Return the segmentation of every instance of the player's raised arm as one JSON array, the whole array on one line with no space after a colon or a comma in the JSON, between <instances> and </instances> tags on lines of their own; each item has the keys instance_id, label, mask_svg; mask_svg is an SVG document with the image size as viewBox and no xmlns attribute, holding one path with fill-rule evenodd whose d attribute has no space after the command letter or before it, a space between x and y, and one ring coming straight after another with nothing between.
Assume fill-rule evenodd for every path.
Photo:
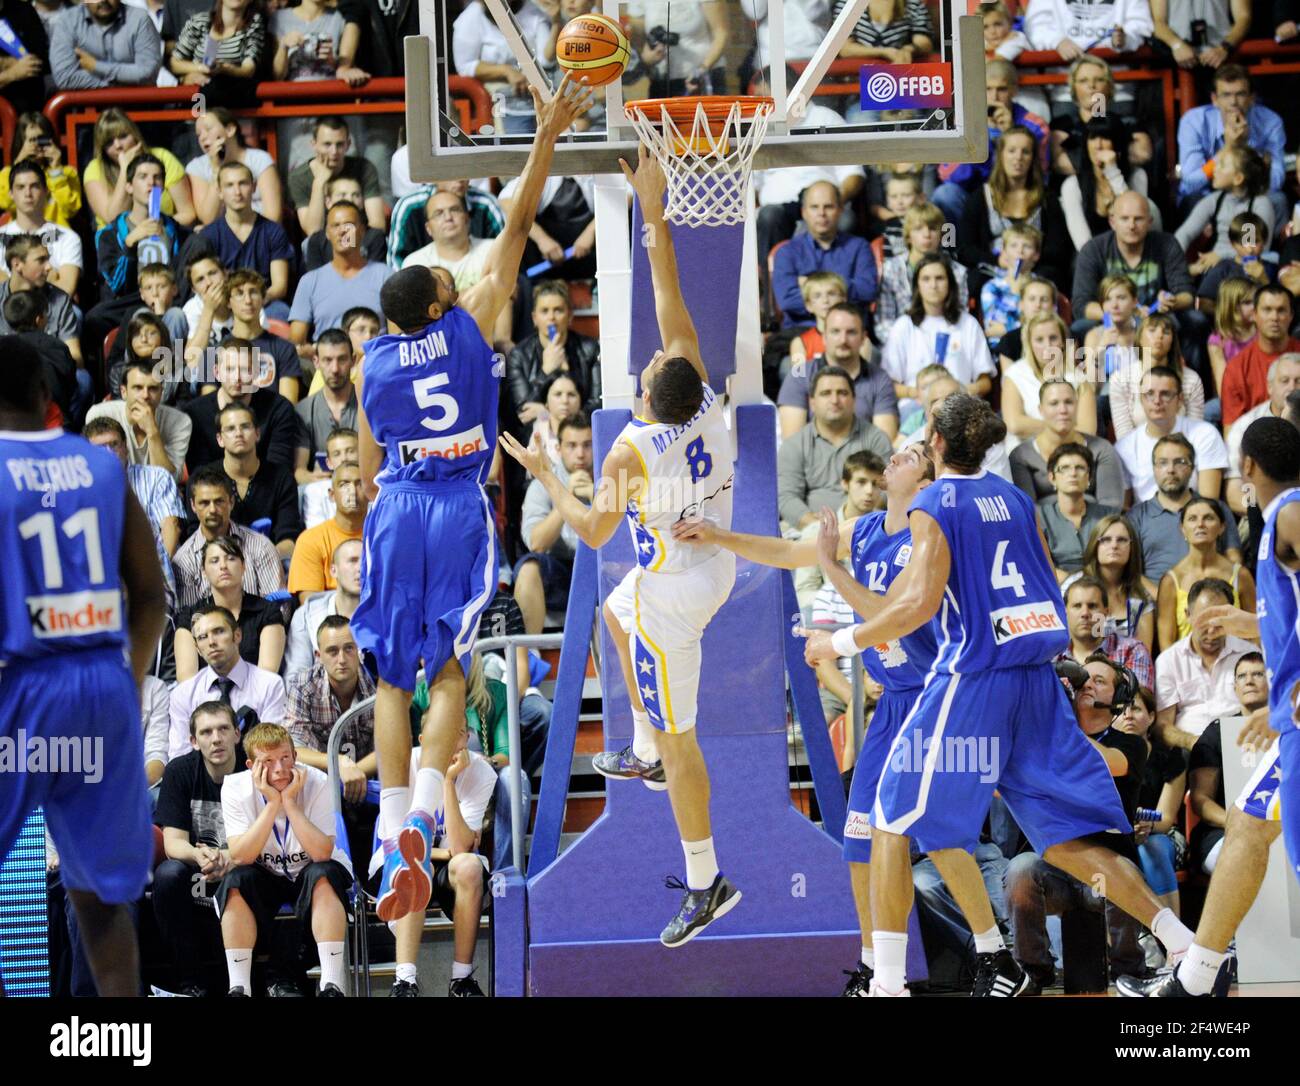
<instances>
[{"instance_id":1,"label":"player's raised arm","mask_svg":"<svg viewBox=\"0 0 1300 1086\"><path fill-rule=\"evenodd\" d=\"M682 295L671 229L664 215L664 196L666 189L666 178L657 159L642 145L635 173L623 159L619 163L637 195L646 227L645 242L651 268L656 312L665 354L671 357L680 356L691 362L706 384L708 376L700 355L698 336Z\"/></svg>"},{"instance_id":2,"label":"player's raised arm","mask_svg":"<svg viewBox=\"0 0 1300 1086\"><path fill-rule=\"evenodd\" d=\"M537 90L530 87L537 119L536 138L501 233L495 240L485 262L482 277L461 299L460 304L474 319L485 339L490 343L497 317L513 295L525 247L536 216L543 188L550 171L556 141L573 123L576 118L586 113L594 101L594 91L584 83L574 82L567 73L549 103L543 104Z\"/></svg>"},{"instance_id":3,"label":"player's raised arm","mask_svg":"<svg viewBox=\"0 0 1300 1086\"><path fill-rule=\"evenodd\" d=\"M705 518L683 518L672 525L673 541L696 545L716 545L754 563L779 568L792 570L812 566L818 562L818 540L788 540L783 537L741 533L722 528ZM836 545L838 559L848 557L855 520L837 526L838 538Z\"/></svg>"}]
</instances>

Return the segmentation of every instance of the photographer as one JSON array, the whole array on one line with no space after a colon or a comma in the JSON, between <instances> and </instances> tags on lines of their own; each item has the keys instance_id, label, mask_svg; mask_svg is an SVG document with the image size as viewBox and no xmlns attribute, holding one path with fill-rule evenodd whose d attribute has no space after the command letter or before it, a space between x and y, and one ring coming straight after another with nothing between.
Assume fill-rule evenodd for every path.
<instances>
[{"instance_id":1,"label":"photographer","mask_svg":"<svg viewBox=\"0 0 1300 1086\"><path fill-rule=\"evenodd\" d=\"M626 4L631 42L650 76L649 97L675 97L685 95L706 95L726 91L725 70L721 62L729 41L728 16L725 5L717 0L706 0L702 3L669 5L665 0L648 0Z\"/></svg>"},{"instance_id":2,"label":"photographer","mask_svg":"<svg viewBox=\"0 0 1300 1086\"><path fill-rule=\"evenodd\" d=\"M1140 924L1100 896L1095 885L1087 885L1054 867L1032 852L1024 852L1012 859L1005 877L1006 900L1014 936L1013 952L1032 979L1026 994L1037 994L1053 980L1054 972L1045 917L1083 908L1094 913L1104 909L1109 936L1109 959L1113 976L1145 973L1145 957L1138 941ZM1147 757L1146 743L1141 738L1111 726L1138 694L1138 685L1130 670L1100 654L1093 654L1082 667L1073 661L1058 662L1057 671L1073 687L1075 715L1081 729L1107 763L1130 823L1134 819L1137 796ZM1133 837L1107 834L1100 840L1134 862L1138 859Z\"/></svg>"}]
</instances>

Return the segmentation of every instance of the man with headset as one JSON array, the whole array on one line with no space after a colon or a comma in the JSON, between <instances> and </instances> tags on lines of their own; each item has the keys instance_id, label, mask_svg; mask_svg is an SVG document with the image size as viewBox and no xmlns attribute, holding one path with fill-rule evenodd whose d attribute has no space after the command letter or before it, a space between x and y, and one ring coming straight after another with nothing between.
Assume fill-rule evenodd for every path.
<instances>
[{"instance_id":1,"label":"man with headset","mask_svg":"<svg viewBox=\"0 0 1300 1086\"><path fill-rule=\"evenodd\" d=\"M1048 939L1046 917L1081 908L1096 912L1104 908L1109 934L1109 959L1113 976L1145 973L1144 954L1137 940L1142 926L1126 913L1104 901L1102 885L1088 885L1058 869L1033 852L1025 851L1012 859L1004 877L1006 903L1014 935L1013 954L1032 978L1026 995L1037 994L1054 979L1054 966ZM1131 670L1100 653L1094 653L1081 665L1071 659L1057 662L1057 671L1073 690L1075 713L1080 728L1109 768L1130 823L1134 820L1138 792L1148 752L1142 739L1110 727L1137 695L1139 685ZM1139 862L1132 835L1102 834L1098 839L1135 863Z\"/></svg>"}]
</instances>

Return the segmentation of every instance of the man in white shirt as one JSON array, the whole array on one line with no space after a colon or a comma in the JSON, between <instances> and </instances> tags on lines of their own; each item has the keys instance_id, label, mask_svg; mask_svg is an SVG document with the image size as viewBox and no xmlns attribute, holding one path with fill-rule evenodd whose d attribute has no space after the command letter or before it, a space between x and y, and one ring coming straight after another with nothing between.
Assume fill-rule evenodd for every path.
<instances>
[{"instance_id":1,"label":"man in white shirt","mask_svg":"<svg viewBox=\"0 0 1300 1086\"><path fill-rule=\"evenodd\" d=\"M190 718L194 708L208 701L218 701L231 706L238 715L241 710L250 709L259 720L284 721L287 707L285 686L280 676L250 664L239 656L241 632L234 617L226 608L212 604L194 611L191 627L197 650L207 664L194 677L177 684L171 692L169 758L176 758L188 753L190 746Z\"/></svg>"},{"instance_id":2,"label":"man in white shirt","mask_svg":"<svg viewBox=\"0 0 1300 1086\"><path fill-rule=\"evenodd\" d=\"M1245 515L1247 510L1242 480L1241 457L1241 444L1246 430L1254 420L1268 416L1284 418L1288 395L1300 388L1300 354L1286 353L1274 360L1267 372L1268 398L1237 419L1228 430L1226 443L1228 459L1226 475L1226 498L1232 512L1238 516Z\"/></svg>"},{"instance_id":3,"label":"man in white shirt","mask_svg":"<svg viewBox=\"0 0 1300 1086\"><path fill-rule=\"evenodd\" d=\"M48 282L70 296L75 294L84 267L82 242L74 230L45 219L44 212L50 197L43 165L30 159L13 166L10 177L10 191L14 209L13 219L0 228L0 282L8 278L8 269L3 257L5 236L28 235L39 237L47 249L49 260Z\"/></svg>"},{"instance_id":4,"label":"man in white shirt","mask_svg":"<svg viewBox=\"0 0 1300 1086\"><path fill-rule=\"evenodd\" d=\"M252 959L259 929L265 932L282 906L292 903L304 929L309 925L318 949L321 968L320 997L343 997L346 914L344 905L353 883L351 864L346 852L335 843L335 819L328 776L318 769L297 765L295 748L289 733L277 723L258 724L243 737L250 772L225 777L222 787L222 812L233 869L224 878L216 895L230 982L229 996L246 997L251 994Z\"/></svg>"},{"instance_id":5,"label":"man in white shirt","mask_svg":"<svg viewBox=\"0 0 1300 1086\"><path fill-rule=\"evenodd\" d=\"M1258 651L1252 643L1224 633L1222 627L1211 625L1202 630L1193 629L1192 633L1160 653L1156 661L1157 695L1156 728L1167 746L1190 750L1210 722L1218 718L1237 715L1240 703L1234 686L1234 672L1237 661L1246 653ZM1188 618L1193 622L1200 613L1209 607L1233 604L1233 589L1225 582L1216 578L1207 578L1192 584L1188 597Z\"/></svg>"},{"instance_id":6,"label":"man in white shirt","mask_svg":"<svg viewBox=\"0 0 1300 1086\"><path fill-rule=\"evenodd\" d=\"M87 413L86 423L101 416L112 418L121 425L128 438L127 449L130 463L157 466L178 479L185 466L185 458L192 432L192 420L185 412L162 404L163 384L146 361L140 361L129 366L122 376L122 399L95 404Z\"/></svg>"},{"instance_id":7,"label":"man in white shirt","mask_svg":"<svg viewBox=\"0 0 1300 1086\"><path fill-rule=\"evenodd\" d=\"M1153 463L1156 441L1172 432L1183 433L1196 449L1196 472L1190 484L1200 495L1218 499L1224 470L1229 466L1227 449L1217 429L1209 423L1179 414L1183 406L1181 377L1171 368L1156 365L1141 378L1140 395L1146 423L1127 434L1116 444L1116 452L1123 466L1131 499L1126 505L1151 499L1157 491Z\"/></svg>"},{"instance_id":8,"label":"man in white shirt","mask_svg":"<svg viewBox=\"0 0 1300 1086\"><path fill-rule=\"evenodd\" d=\"M333 518L337 512L332 492L332 474L337 467L344 463L359 464L359 436L355 429L340 427L332 432L325 441L326 471L323 477L300 486L300 491L305 528L311 528Z\"/></svg>"},{"instance_id":9,"label":"man in white shirt","mask_svg":"<svg viewBox=\"0 0 1300 1086\"><path fill-rule=\"evenodd\" d=\"M491 240L471 237L469 230L469 210L464 198L454 193L435 190L426 203L426 216L428 231L433 241L405 257L402 266L419 265L444 268L452 274L457 290L464 291L479 281L491 246Z\"/></svg>"},{"instance_id":10,"label":"man in white shirt","mask_svg":"<svg viewBox=\"0 0 1300 1086\"><path fill-rule=\"evenodd\" d=\"M284 667L285 674L291 679L296 675L310 670L314 666L318 631L325 618L335 615L350 619L358 606L361 583L361 557L363 545L361 540L347 539L338 544L334 551L330 574L339 586L335 591L319 593L311 597L295 611L289 630Z\"/></svg>"}]
</instances>

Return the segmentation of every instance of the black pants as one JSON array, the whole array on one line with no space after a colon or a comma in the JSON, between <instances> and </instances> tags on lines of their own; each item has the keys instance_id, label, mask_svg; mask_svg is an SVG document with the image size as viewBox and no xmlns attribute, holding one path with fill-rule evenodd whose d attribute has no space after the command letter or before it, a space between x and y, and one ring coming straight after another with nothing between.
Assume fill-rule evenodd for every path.
<instances>
[{"instance_id":1,"label":"black pants","mask_svg":"<svg viewBox=\"0 0 1300 1086\"><path fill-rule=\"evenodd\" d=\"M198 978L199 964L221 949L220 923L212 903L217 884L206 882L196 865L168 858L155 869L152 898L154 911L160 934L182 983L195 982Z\"/></svg>"}]
</instances>

